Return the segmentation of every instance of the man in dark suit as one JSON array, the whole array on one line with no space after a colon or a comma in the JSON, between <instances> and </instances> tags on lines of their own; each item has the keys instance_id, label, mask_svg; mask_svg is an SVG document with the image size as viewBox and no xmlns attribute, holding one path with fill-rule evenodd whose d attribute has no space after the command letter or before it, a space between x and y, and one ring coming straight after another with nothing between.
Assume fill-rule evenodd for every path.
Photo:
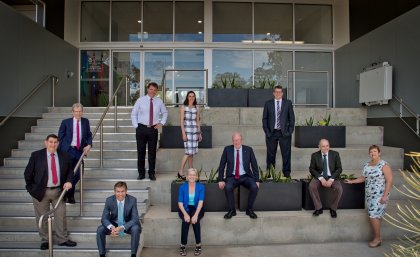
<instances>
[{"instance_id":1,"label":"man in dark suit","mask_svg":"<svg viewBox=\"0 0 420 257\"><path fill-rule=\"evenodd\" d=\"M46 137L45 144L46 148L33 152L31 156L24 172L24 176L27 190L32 197L34 206L37 228L38 226L40 217L44 214L50 211L50 204L55 206L63 189L69 190L72 186L71 182L73 178L73 174L68 156L65 152L57 151L58 143L58 136L51 134ZM66 219L66 205L62 200L58 205L54 217L57 241L59 245L73 247L78 244L68 239ZM47 227L47 219L44 219L43 226L39 231L42 243L40 249L43 250L49 249Z\"/></svg>"},{"instance_id":2,"label":"man in dark suit","mask_svg":"<svg viewBox=\"0 0 420 257\"><path fill-rule=\"evenodd\" d=\"M105 257L106 250L105 249L106 242L105 237L107 235L123 237L127 233L131 235L131 257L135 257L138 248L141 230L137 206L137 198L127 194L127 184L121 181L114 184L114 195L107 198L103 212L101 221L102 225L99 226L97 230L97 244L100 256Z\"/></svg>"},{"instance_id":3,"label":"man in dark suit","mask_svg":"<svg viewBox=\"0 0 420 257\"><path fill-rule=\"evenodd\" d=\"M267 154L266 162L268 171L272 165L275 168L276 161L277 145L279 145L281 150L283 166L282 171L284 176L290 177L291 169L291 136L294 130L295 122L295 118L293 108L291 101L287 99L283 99L283 90L281 86L276 86L273 90L274 99L269 100L265 103L262 121L266 138Z\"/></svg>"},{"instance_id":4,"label":"man in dark suit","mask_svg":"<svg viewBox=\"0 0 420 257\"><path fill-rule=\"evenodd\" d=\"M258 192L259 184L259 175L257 162L252 148L242 144L243 141L241 133L234 133L232 136L233 145L226 146L221 157L218 173L219 188L225 191L228 203L229 212L225 214L224 218L229 219L236 215L233 190L240 185L243 185L249 189L248 205L245 213L253 219L256 219L257 217L253 210L253 206ZM226 178L224 181L224 175L226 165Z\"/></svg>"},{"instance_id":5,"label":"man in dark suit","mask_svg":"<svg viewBox=\"0 0 420 257\"><path fill-rule=\"evenodd\" d=\"M91 148L92 144L92 134L90 128L89 120L82 117L83 113L83 106L79 103L75 103L72 107L72 118L70 118L63 120L60 126L58 134L60 144L58 148L60 150L68 153L71 160L72 168L73 172L76 165L82 154L87 155ZM72 189L69 190L67 194L67 203L74 204L75 202L74 194L76 185L80 178L80 169L78 169L74 176L72 183Z\"/></svg>"},{"instance_id":6,"label":"man in dark suit","mask_svg":"<svg viewBox=\"0 0 420 257\"><path fill-rule=\"evenodd\" d=\"M329 140L325 139L321 139L319 142L319 146L320 150L312 154L309 170L313 177L309 185L309 192L315 206L315 210L312 216L318 216L323 213L322 204L318 191L321 186L332 189L333 199L330 208L330 214L332 218L337 218L337 209L343 190L340 182L335 179L340 177L342 170L341 160L338 152L330 150Z\"/></svg>"}]
</instances>

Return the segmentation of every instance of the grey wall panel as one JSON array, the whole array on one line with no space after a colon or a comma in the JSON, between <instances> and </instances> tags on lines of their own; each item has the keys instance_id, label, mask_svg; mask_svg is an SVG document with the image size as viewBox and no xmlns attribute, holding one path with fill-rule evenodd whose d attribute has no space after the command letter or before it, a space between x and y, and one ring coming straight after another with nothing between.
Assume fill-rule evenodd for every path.
<instances>
[{"instance_id":1,"label":"grey wall panel","mask_svg":"<svg viewBox=\"0 0 420 257\"><path fill-rule=\"evenodd\" d=\"M48 74L53 74L59 77L60 82L56 90L56 106L69 106L77 100L78 49L36 24L31 20L23 16L8 6L0 2L0 34L3 38L0 42L0 72L1 76L0 85L0 115L5 115L29 92ZM46 107L51 105L51 85L46 85L13 116L23 117L39 117ZM75 75L69 79L67 77L67 71L72 71Z\"/></svg>"}]
</instances>

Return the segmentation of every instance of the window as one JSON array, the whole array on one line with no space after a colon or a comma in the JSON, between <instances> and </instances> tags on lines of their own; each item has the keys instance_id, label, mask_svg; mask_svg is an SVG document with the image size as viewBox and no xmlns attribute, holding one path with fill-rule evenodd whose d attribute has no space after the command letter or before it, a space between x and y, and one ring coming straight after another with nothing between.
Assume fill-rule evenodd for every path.
<instances>
[{"instance_id":1,"label":"window","mask_svg":"<svg viewBox=\"0 0 420 257\"><path fill-rule=\"evenodd\" d=\"M296 4L295 7L295 34L296 32L295 39L296 42L301 42L305 44L333 44L332 25L332 6L328 5L302 5Z\"/></svg>"},{"instance_id":2,"label":"window","mask_svg":"<svg viewBox=\"0 0 420 257\"><path fill-rule=\"evenodd\" d=\"M109 42L109 18L110 20L109 11L109 2L81 2L81 25L80 42Z\"/></svg>"},{"instance_id":3,"label":"window","mask_svg":"<svg viewBox=\"0 0 420 257\"><path fill-rule=\"evenodd\" d=\"M254 88L272 88L277 85L281 85L285 89L287 86L287 70L293 70L293 57L292 52L274 51L264 51L256 50L254 53Z\"/></svg>"},{"instance_id":4,"label":"window","mask_svg":"<svg viewBox=\"0 0 420 257\"><path fill-rule=\"evenodd\" d=\"M213 50L213 82L212 87L235 88L247 88L252 87L252 51L230 50Z\"/></svg>"},{"instance_id":5,"label":"window","mask_svg":"<svg viewBox=\"0 0 420 257\"><path fill-rule=\"evenodd\" d=\"M144 8L143 15L144 19L143 30L143 41L173 41L173 11L172 2L152 2L148 1L143 3Z\"/></svg>"},{"instance_id":6,"label":"window","mask_svg":"<svg viewBox=\"0 0 420 257\"><path fill-rule=\"evenodd\" d=\"M283 42L288 43L292 43L293 37L293 8L292 4L283 4L261 3L256 3L254 6L255 19L254 30L254 42L259 42L264 41L276 43L280 43Z\"/></svg>"},{"instance_id":7,"label":"window","mask_svg":"<svg viewBox=\"0 0 420 257\"><path fill-rule=\"evenodd\" d=\"M252 42L252 3L236 3L214 2L213 5L213 42Z\"/></svg>"},{"instance_id":8,"label":"window","mask_svg":"<svg viewBox=\"0 0 420 257\"><path fill-rule=\"evenodd\" d=\"M112 6L111 17L112 17L111 24L111 41L127 41L134 42L142 40L141 39L141 1L137 2L112 2Z\"/></svg>"},{"instance_id":9,"label":"window","mask_svg":"<svg viewBox=\"0 0 420 257\"><path fill-rule=\"evenodd\" d=\"M203 2L175 2L175 41L204 42L204 7Z\"/></svg>"}]
</instances>

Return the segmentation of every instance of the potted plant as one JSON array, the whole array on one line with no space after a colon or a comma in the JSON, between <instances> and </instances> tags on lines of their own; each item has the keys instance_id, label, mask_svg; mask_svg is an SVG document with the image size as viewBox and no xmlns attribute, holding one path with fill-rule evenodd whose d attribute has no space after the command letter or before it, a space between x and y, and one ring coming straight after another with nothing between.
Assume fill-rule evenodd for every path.
<instances>
[{"instance_id":1,"label":"potted plant","mask_svg":"<svg viewBox=\"0 0 420 257\"><path fill-rule=\"evenodd\" d=\"M338 207L340 209L364 209L365 205L365 194L364 183L350 184L344 183L344 179L355 179L354 174L347 175L342 173L338 179L342 186L343 191ZM309 193L309 184L313 176L309 175L306 179L301 179L302 185L302 208L306 210L314 210L314 205ZM324 209L328 209L332 200L332 195L329 193L330 189L324 187L320 187L319 194L321 199L322 205Z\"/></svg>"},{"instance_id":2,"label":"potted plant","mask_svg":"<svg viewBox=\"0 0 420 257\"><path fill-rule=\"evenodd\" d=\"M295 146L302 148L317 148L321 138L329 139L330 147L339 148L344 148L346 145L346 127L341 124L341 123L336 125L331 123L331 114L319 121L320 122L315 123L313 118L305 119L305 126L295 126Z\"/></svg>"},{"instance_id":3,"label":"potted plant","mask_svg":"<svg viewBox=\"0 0 420 257\"><path fill-rule=\"evenodd\" d=\"M211 170L208 175L205 171L204 173L206 177L206 181L204 181L205 190L204 210L208 212L223 212L228 210L228 206L227 201L225 194L225 191L220 189L217 181L218 171L216 170L211 169Z\"/></svg>"},{"instance_id":4,"label":"potted plant","mask_svg":"<svg viewBox=\"0 0 420 257\"><path fill-rule=\"evenodd\" d=\"M169 123L162 127L162 132L160 136L159 145L160 148L184 148L184 143L182 139L181 126L173 126ZM212 126L207 126L203 124L200 127L203 139L199 143L198 148L212 148Z\"/></svg>"},{"instance_id":5,"label":"potted plant","mask_svg":"<svg viewBox=\"0 0 420 257\"><path fill-rule=\"evenodd\" d=\"M217 75L215 81L212 86L212 88L208 89L208 105L211 107L247 107L248 97L248 89L242 87L245 86L245 82L238 73L234 73L226 72L227 73Z\"/></svg>"},{"instance_id":6,"label":"potted plant","mask_svg":"<svg viewBox=\"0 0 420 257\"><path fill-rule=\"evenodd\" d=\"M276 172L272 166L268 171L262 171L259 167L260 177L260 184L257 196L253 207L255 211L283 211L302 210L302 186L300 181L292 179L289 177L284 177L281 171ZM239 206L241 211L246 211L249 191L246 187L240 186L240 194L239 198L240 202Z\"/></svg>"}]
</instances>

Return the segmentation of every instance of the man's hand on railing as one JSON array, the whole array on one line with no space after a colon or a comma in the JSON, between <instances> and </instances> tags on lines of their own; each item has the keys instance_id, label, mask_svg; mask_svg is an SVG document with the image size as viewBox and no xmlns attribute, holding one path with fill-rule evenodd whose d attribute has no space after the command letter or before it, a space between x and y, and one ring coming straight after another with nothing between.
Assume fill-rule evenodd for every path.
<instances>
[{"instance_id":1,"label":"man's hand on railing","mask_svg":"<svg viewBox=\"0 0 420 257\"><path fill-rule=\"evenodd\" d=\"M72 183L68 182L67 182L63 185L63 189L70 190L72 187Z\"/></svg>"},{"instance_id":2,"label":"man's hand on railing","mask_svg":"<svg viewBox=\"0 0 420 257\"><path fill-rule=\"evenodd\" d=\"M89 152L91 148L90 144L89 146L88 144L87 146L83 148L84 155L87 155Z\"/></svg>"}]
</instances>

